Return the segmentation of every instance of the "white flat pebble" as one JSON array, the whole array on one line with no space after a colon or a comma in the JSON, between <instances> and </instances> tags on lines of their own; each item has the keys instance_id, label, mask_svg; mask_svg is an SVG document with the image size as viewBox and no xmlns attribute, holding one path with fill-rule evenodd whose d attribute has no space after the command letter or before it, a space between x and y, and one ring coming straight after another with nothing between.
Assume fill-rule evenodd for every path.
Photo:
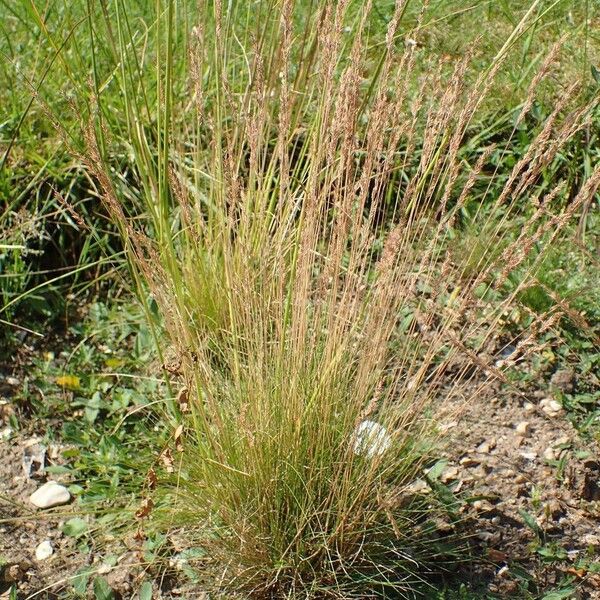
<instances>
[{"instance_id":1,"label":"white flat pebble","mask_svg":"<svg viewBox=\"0 0 600 600\"><path fill-rule=\"evenodd\" d=\"M520 453L523 458L533 461L537 458L537 453L533 451L525 451Z\"/></svg>"},{"instance_id":2,"label":"white flat pebble","mask_svg":"<svg viewBox=\"0 0 600 600\"><path fill-rule=\"evenodd\" d=\"M35 556L36 560L41 561L45 560L51 556L55 552L49 540L45 540L39 544L36 548L35 552Z\"/></svg>"},{"instance_id":3,"label":"white flat pebble","mask_svg":"<svg viewBox=\"0 0 600 600\"><path fill-rule=\"evenodd\" d=\"M30 497L30 502L38 508L49 508L68 503L71 497L69 492L66 487L53 481L48 481L34 492Z\"/></svg>"}]
</instances>

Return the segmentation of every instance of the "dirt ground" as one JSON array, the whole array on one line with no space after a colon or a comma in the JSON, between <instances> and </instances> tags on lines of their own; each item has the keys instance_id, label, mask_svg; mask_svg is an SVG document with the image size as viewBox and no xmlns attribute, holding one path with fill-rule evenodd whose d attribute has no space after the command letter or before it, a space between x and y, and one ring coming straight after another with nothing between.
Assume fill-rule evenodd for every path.
<instances>
[{"instance_id":1,"label":"dirt ground","mask_svg":"<svg viewBox=\"0 0 600 600\"><path fill-rule=\"evenodd\" d=\"M448 463L440 479L465 501L462 507L473 556L464 572L465 579L484 587L494 598L544 598L545 592L570 579L575 592L546 598L600 599L600 576L580 567L582 559L592 561L600 548L600 463L596 458L596 449L584 442L566 418L562 409L548 400L544 391L533 391L528 397L505 393L498 389L472 406L456 420L442 422L441 426L452 440L445 453ZM0 598L9 598L10 585L17 583L18 598L64 598L75 574L86 566L103 575L119 598L135 597L142 581L154 578L152 598L209 598L200 589L173 575L145 574L139 559L139 544L133 539L119 541L117 564L104 565L94 549L86 556L77 551L75 539L62 534L61 525L73 515L74 507L69 505L48 511L38 511L29 503L29 496L46 477L34 457L41 452L39 423L26 423L20 432L7 439L5 420L0 425L0 556L7 562L0 583ZM35 560L35 549L43 540L51 540L55 554L43 561ZM19 382L5 376L0 390L4 409L10 404L11 385ZM61 447L45 448L45 464L60 464ZM524 586L534 591L530 597L523 594ZM59 481L61 476L52 474L52 479Z\"/></svg>"},{"instance_id":2,"label":"dirt ground","mask_svg":"<svg viewBox=\"0 0 600 600\"><path fill-rule=\"evenodd\" d=\"M466 511L474 519L469 525L475 555L485 559L475 564L471 577L486 582L488 591L501 598L522 598L520 590L530 578L539 592L532 596L545 598L544 591L555 589L559 582L572 579L574 592L564 596L547 596L554 598L600 598L600 577L578 567L586 558L594 562L600 549L600 466L596 445L583 441L560 408L549 401L547 392L540 390L521 396L498 390L462 412L459 422L445 423L452 441L446 453L449 462L441 481L456 482L456 490L480 499L470 502Z\"/></svg>"}]
</instances>

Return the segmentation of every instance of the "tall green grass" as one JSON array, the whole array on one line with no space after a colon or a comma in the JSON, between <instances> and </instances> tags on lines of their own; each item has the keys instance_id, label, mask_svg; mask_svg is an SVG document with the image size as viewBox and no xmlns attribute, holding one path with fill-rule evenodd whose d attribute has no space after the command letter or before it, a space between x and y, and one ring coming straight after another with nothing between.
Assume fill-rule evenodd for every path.
<instances>
[{"instance_id":1,"label":"tall green grass","mask_svg":"<svg viewBox=\"0 0 600 600\"><path fill-rule=\"evenodd\" d=\"M156 511L146 504L144 527L185 527L190 539L208 549L221 568L223 586L267 597L359 597L427 594L428 577L453 557L440 546L432 500L414 494L414 484L430 461L436 436L434 415L452 398L475 403L490 381L503 378L493 359L504 315L533 284L537 269L562 233L593 200L600 175L591 165L583 179L556 167L591 124L593 109L570 83L571 71L546 60L548 43L533 55L537 77L530 88L529 58L540 28L558 28L566 3L482 4L446 13L444 3L377 3L261 0L255 3L202 2L197 9L171 0L139 5L123 1L72 5L69 20L51 3L43 13L32 4L13 22L35 24L41 63L31 62L32 74L45 79L34 107L58 129L59 139L84 169L118 231L149 320L158 306L168 353L175 355L184 388L168 417L176 421L172 447L162 453L167 472L156 493ZM560 305L533 313L511 362L535 350L538 337L558 322ZM482 11L504 13L508 23L494 41L491 35L466 50L457 44L469 23L481 23ZM483 114L494 114L498 88L513 90L489 126L477 126ZM569 94L551 94L557 77L565 80ZM18 82L33 93L40 79L21 77ZM51 79L43 77L50 62L58 66ZM574 30L581 30L580 9L575 7ZM461 243L468 228L475 243Z\"/></svg>"},{"instance_id":2,"label":"tall green grass","mask_svg":"<svg viewBox=\"0 0 600 600\"><path fill-rule=\"evenodd\" d=\"M103 97L99 105L105 125L111 132L110 152L105 159L124 176L123 190L130 205L139 200L127 176L135 168L130 161L133 155L126 115L133 96L144 112L144 122L151 128L157 125L156 94L164 93L156 83L157 67L145 68L150 62L155 65L167 58L159 47L170 34L176 46L171 60L173 95L182 107L189 91L184 74L188 67L190 31L197 20L197 7L189 3L175 3L170 17L172 26L155 36L166 16L163 6L148 2L79 0L69 3L50 1L42 4L28 0L20 3L0 2L0 78L5 84L0 90L0 202L4 229L22 208L35 214L47 241L24 259L22 268L12 264L16 276L3 272L3 285L12 298L45 282L40 295L22 295L20 316L38 312L45 299L61 299L65 285L85 283L85 264L118 264L119 244L99 211L93 182L71 159L67 147L81 143L77 119L90 117L95 95ZM527 29L517 39L509 59L493 81L493 89L470 136L479 144L512 139L512 147L505 152L501 172L511 167L510 161L518 160L530 140L525 131L511 138L513 111L546 53L560 35L567 34L562 62L552 84L542 83L537 111L544 113L544 102L557 82L563 85L582 73L593 89L590 66L599 63L594 25L598 13L594 3L567 1L535 3ZM468 43L477 41L466 76L471 83L497 53L531 4L513 0L499 2L474 2L466 4L408 1L394 44L410 43L410 33L421 13L419 44L414 67L425 72L441 55L447 74ZM377 71L386 28L394 9L393 1L377 2L365 25L369 38L368 71ZM583 161L588 176L596 157L592 144L574 142L561 162L574 176ZM241 47L251 47L248 24L255 17L254 8L237 7L234 16ZM68 212L56 199L56 191L85 218L92 231L81 231ZM297 2L298 25L311 10L311 1ZM362 2L349 3L349 24L357 22ZM55 286L49 282L76 266L77 278L62 277ZM56 136L52 114L58 115L63 134ZM122 94L124 79L130 79L130 99ZM93 276L113 272L90 267ZM138 48L141 61L132 56L132 47ZM173 117L186 121L185 109ZM263 43L270 44L273 39L265 32ZM238 56L236 69L243 65L243 57ZM143 86L133 84L136 78L145 81ZM146 156L146 170L154 159ZM120 62L121 51L129 60Z\"/></svg>"},{"instance_id":3,"label":"tall green grass","mask_svg":"<svg viewBox=\"0 0 600 600\"><path fill-rule=\"evenodd\" d=\"M117 4L115 44L118 62L110 80L123 97L127 137L112 136L99 83L91 118L81 120L86 146L81 156L102 191L102 199L120 231L140 286L151 290L184 380L172 453L178 457L176 476L161 483L156 512L141 511L157 525L187 527L189 536L224 566L223 585L265 597L360 597L418 594L441 555L429 504L410 491L428 461L436 427L431 417L451 397L474 403L490 382L503 376L491 357L504 315L532 281L537 265L564 229L593 196L600 181L598 169L568 198L565 181L543 179L563 148L589 124L593 105L573 106L575 86L536 127L530 144L508 174L497 174L492 158L504 148L485 147L471 164L464 159L466 133L506 65L506 51L528 31L543 3L535 1L473 86L466 77L472 55L456 62L450 74L435 63L426 78L417 67L419 41L426 31L423 13L406 31L406 4L398 2L383 34L371 32L372 4L357 10L347 2L310 4L266 0L252 5L202 3L198 23L187 40L189 69L181 83L175 66L180 48L173 36L178 4L157 3L157 19L147 37L135 38L125 6ZM561 314L555 306L549 313L534 314L528 331L522 332L513 361L534 350L539 335L555 325ZM477 245L453 253L452 240L468 206L480 235ZM554 73L554 61L547 59L524 98L514 131L528 118L539 86ZM129 150L134 171L127 180L111 168L110 152L122 142ZM490 304L485 292L500 289L516 269L520 283ZM505 226L515 214L528 215L521 232L514 233ZM417 43L403 44L404 31Z\"/></svg>"}]
</instances>

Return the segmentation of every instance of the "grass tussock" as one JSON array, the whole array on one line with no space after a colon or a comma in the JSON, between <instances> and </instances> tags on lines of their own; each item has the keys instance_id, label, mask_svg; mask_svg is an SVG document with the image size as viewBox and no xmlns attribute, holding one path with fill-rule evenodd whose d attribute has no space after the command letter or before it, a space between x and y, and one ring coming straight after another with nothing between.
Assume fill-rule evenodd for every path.
<instances>
[{"instance_id":1,"label":"grass tussock","mask_svg":"<svg viewBox=\"0 0 600 600\"><path fill-rule=\"evenodd\" d=\"M160 45L158 129L142 128L144 114L127 83L131 46L122 40L122 79L143 214L131 216L123 203L122 184L106 166L104 151L111 139L99 121L86 128L86 163L103 190L103 200L120 227L138 274L156 301L187 386L175 413L181 424L176 437L180 448L177 480L163 489L163 522L190 527L195 538L226 566L226 582L264 596L368 597L377 594L413 595L440 557L427 507L409 491L428 460L436 434L432 415L447 398L458 398L468 407L501 372L492 359L503 316L534 279L540 244L548 248L596 191L600 178L596 170L568 202L560 180L547 187L543 175L565 144L587 124L591 106L565 111L577 89L575 85L558 100L525 154L495 194L473 208L470 193L490 172L490 157L503 149L485 147L474 165L464 163L462 151L470 123L503 63L500 54L472 87L464 84L470 57L457 61L449 79L436 69L419 78L414 67L417 45L397 43L405 5L399 1L388 26L378 65L373 69L367 27L371 4L348 22L347 2L317 3L299 19L292 1L260 2L261 22L242 30L231 11L219 1L204 7L204 25L195 30L190 50L188 114L183 127L170 92L172 49L168 37L171 3L166 7ZM516 343L513 361L536 349L537 337L556 323L560 312L533 314L531 326ZM471 208L470 226L482 232L475 245L452 248L466 208ZM536 86L552 73L557 48L543 64L523 105L519 123L532 107ZM506 224L515 214L528 215L521 232L509 236ZM519 283L503 294L505 282L518 269ZM486 302L489 290L501 292L498 302ZM410 39L419 40L419 21Z\"/></svg>"}]
</instances>

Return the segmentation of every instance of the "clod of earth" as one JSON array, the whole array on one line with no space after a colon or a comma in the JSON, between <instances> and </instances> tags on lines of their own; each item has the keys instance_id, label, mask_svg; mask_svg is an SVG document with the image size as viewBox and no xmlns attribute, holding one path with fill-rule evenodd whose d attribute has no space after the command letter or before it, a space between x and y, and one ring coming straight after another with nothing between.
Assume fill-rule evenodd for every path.
<instances>
[{"instance_id":1,"label":"clod of earth","mask_svg":"<svg viewBox=\"0 0 600 600\"><path fill-rule=\"evenodd\" d=\"M569 393L573 391L574 387L575 377L575 373L573 369L562 369L555 372L552 376L549 383L564 392Z\"/></svg>"},{"instance_id":2,"label":"clod of earth","mask_svg":"<svg viewBox=\"0 0 600 600\"><path fill-rule=\"evenodd\" d=\"M53 481L49 481L43 485L30 496L30 502L35 506L39 508L49 508L65 504L69 502L71 496L66 487Z\"/></svg>"}]
</instances>

